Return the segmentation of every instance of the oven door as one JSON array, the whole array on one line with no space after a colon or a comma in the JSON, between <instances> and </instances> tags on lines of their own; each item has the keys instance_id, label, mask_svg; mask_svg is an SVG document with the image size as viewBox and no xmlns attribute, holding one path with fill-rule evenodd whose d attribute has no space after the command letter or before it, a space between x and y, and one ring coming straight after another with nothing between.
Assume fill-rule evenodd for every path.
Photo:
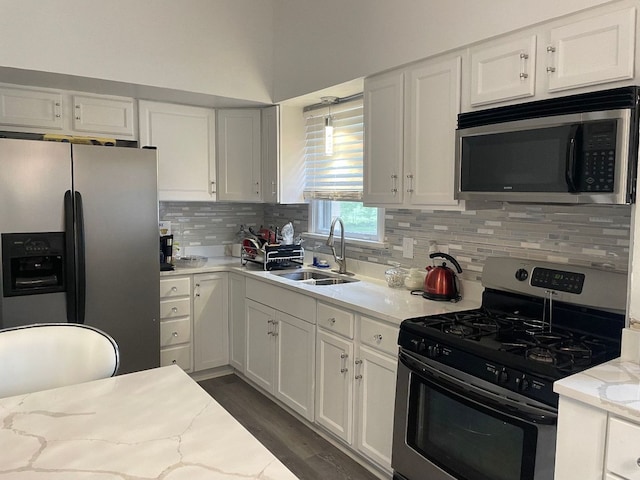
<instances>
[{"instance_id":1,"label":"oven door","mask_svg":"<svg viewBox=\"0 0 640 480\"><path fill-rule=\"evenodd\" d=\"M494 393L453 376L405 352L400 352L395 411L392 465L397 478L412 480L428 479L436 480L549 480L553 477L557 413L552 410L524 404Z\"/></svg>"}]
</instances>

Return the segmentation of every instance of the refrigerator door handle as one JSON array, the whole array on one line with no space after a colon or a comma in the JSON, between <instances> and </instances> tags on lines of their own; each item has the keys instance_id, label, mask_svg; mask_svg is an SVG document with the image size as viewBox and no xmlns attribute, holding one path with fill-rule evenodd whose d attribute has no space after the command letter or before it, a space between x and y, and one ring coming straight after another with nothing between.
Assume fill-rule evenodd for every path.
<instances>
[{"instance_id":1,"label":"refrigerator door handle","mask_svg":"<svg viewBox=\"0 0 640 480\"><path fill-rule=\"evenodd\" d=\"M74 226L74 208L71 190L66 190L64 197L65 255L66 257L65 263L66 291L66 311L67 321L71 323L76 323L77 302L77 294L74 245L75 245Z\"/></svg>"},{"instance_id":2,"label":"refrigerator door handle","mask_svg":"<svg viewBox=\"0 0 640 480\"><path fill-rule=\"evenodd\" d=\"M76 271L77 279L77 323L85 323L86 286L85 237L83 207L82 195L76 191L74 195L75 201L76 248L77 267Z\"/></svg>"}]
</instances>

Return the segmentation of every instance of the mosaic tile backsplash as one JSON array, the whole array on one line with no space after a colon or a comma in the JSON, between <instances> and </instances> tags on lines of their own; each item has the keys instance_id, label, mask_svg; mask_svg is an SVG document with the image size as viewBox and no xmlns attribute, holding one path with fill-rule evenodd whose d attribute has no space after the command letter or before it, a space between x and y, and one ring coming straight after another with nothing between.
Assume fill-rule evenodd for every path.
<instances>
[{"instance_id":1,"label":"mosaic tile backsplash","mask_svg":"<svg viewBox=\"0 0 640 480\"><path fill-rule=\"evenodd\" d=\"M626 272L628 268L631 214L631 206L561 206L504 204L501 208L460 212L451 212L423 210L387 209L385 213L385 247L354 245L347 245L347 257L386 265L396 262L407 267L424 267L431 264L428 253L432 242L455 257L463 269L463 278L479 281L485 260L489 256L509 256L580 265ZM291 220L297 233L308 229L308 205L277 205L222 203L160 202L160 219L171 221L177 239L187 245L220 245L232 243L241 224L258 228L262 225L281 227ZM413 239L414 259L403 259L402 243L404 237ZM307 239L304 246L308 250L330 253L323 242Z\"/></svg>"}]
</instances>

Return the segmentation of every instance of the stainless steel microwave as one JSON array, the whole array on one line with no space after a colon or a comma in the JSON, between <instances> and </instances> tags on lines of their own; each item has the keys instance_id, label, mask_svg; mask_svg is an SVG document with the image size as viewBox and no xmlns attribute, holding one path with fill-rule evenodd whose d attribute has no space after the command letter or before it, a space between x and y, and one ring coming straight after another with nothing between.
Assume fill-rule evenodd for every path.
<instances>
[{"instance_id":1,"label":"stainless steel microwave","mask_svg":"<svg viewBox=\"0 0 640 480\"><path fill-rule=\"evenodd\" d=\"M580 203L627 204L634 203L638 154L638 111L640 87L633 86L460 114L456 134L456 199L515 202L576 204Z\"/></svg>"}]
</instances>

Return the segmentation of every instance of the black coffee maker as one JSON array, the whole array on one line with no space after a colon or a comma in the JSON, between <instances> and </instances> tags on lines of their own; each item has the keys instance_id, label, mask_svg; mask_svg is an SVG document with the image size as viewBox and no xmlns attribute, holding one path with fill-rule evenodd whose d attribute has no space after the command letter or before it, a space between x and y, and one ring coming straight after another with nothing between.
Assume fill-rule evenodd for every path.
<instances>
[{"instance_id":1,"label":"black coffee maker","mask_svg":"<svg viewBox=\"0 0 640 480\"><path fill-rule=\"evenodd\" d=\"M168 271L174 269L173 262L173 235L159 236L159 246L160 250L159 254L160 268L161 271Z\"/></svg>"}]
</instances>

